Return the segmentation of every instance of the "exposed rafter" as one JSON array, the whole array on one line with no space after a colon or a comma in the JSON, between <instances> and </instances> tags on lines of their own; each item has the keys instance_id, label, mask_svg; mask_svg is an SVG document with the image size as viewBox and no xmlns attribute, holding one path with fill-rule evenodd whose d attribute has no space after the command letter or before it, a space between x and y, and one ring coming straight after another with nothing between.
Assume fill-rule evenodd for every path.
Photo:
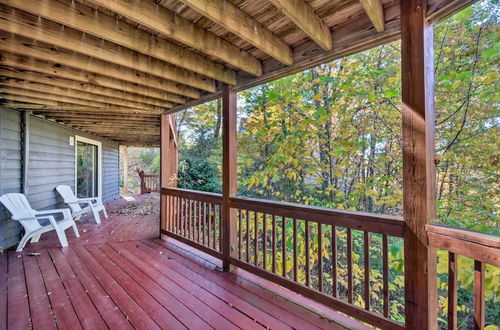
<instances>
[{"instance_id":1,"label":"exposed rafter","mask_svg":"<svg viewBox=\"0 0 500 330\"><path fill-rule=\"evenodd\" d=\"M377 32L383 32L385 28L385 23L383 6L381 0L359 0L367 14L374 26ZM276 0L271 0L274 1Z\"/></svg>"},{"instance_id":2,"label":"exposed rafter","mask_svg":"<svg viewBox=\"0 0 500 330\"><path fill-rule=\"evenodd\" d=\"M101 6L151 29L208 55L215 57L224 62L251 74L258 76L262 74L262 67L260 61L228 42L212 33L208 32L165 8L156 4L149 0L137 0L133 1L125 0L87 0L96 5Z\"/></svg>"},{"instance_id":3,"label":"exposed rafter","mask_svg":"<svg viewBox=\"0 0 500 330\"><path fill-rule=\"evenodd\" d=\"M117 107L116 105L108 104L100 102L92 101L63 95L53 94L32 90L0 85L0 90L7 95L2 95L2 98L8 99L16 101L26 102L27 99L31 99L33 103L39 100L45 100L54 101L49 105L58 105L57 101L71 104L103 109L104 113L108 108L113 109L122 108L126 107ZM162 113L162 110L153 110L135 109L141 111L149 111L152 113ZM10 95L24 96L24 98L9 98ZM134 109L133 107L128 109ZM45 104L45 102L41 104Z\"/></svg>"},{"instance_id":4,"label":"exposed rafter","mask_svg":"<svg viewBox=\"0 0 500 330\"><path fill-rule=\"evenodd\" d=\"M289 46L270 31L250 16L227 0L180 0L184 3L206 17L230 31L274 58L287 65L293 64L292 52Z\"/></svg>"},{"instance_id":5,"label":"exposed rafter","mask_svg":"<svg viewBox=\"0 0 500 330\"><path fill-rule=\"evenodd\" d=\"M326 24L318 17L310 6L303 0L269 0L288 17L306 34L325 50L332 50L332 38L330 30Z\"/></svg>"},{"instance_id":6,"label":"exposed rafter","mask_svg":"<svg viewBox=\"0 0 500 330\"><path fill-rule=\"evenodd\" d=\"M44 93L54 94L60 96L65 96L79 99L94 103L110 104L127 108L131 108L156 111L161 111L173 106L170 102L167 107L162 107L154 106L142 103L124 100L120 98L114 97L103 96L73 89L63 88L56 86L43 84L31 81L8 78L1 80L2 90L7 87L18 88ZM99 104L93 106L98 106Z\"/></svg>"},{"instance_id":7,"label":"exposed rafter","mask_svg":"<svg viewBox=\"0 0 500 330\"><path fill-rule=\"evenodd\" d=\"M129 101L131 104L136 103L147 104L153 106L170 108L173 104L169 102L134 94L95 85L76 82L76 81L49 76L40 73L25 71L20 71L14 68L8 69L0 69L0 76L16 79L22 81L27 81L70 89L100 96L117 98L125 101Z\"/></svg>"},{"instance_id":8,"label":"exposed rafter","mask_svg":"<svg viewBox=\"0 0 500 330\"><path fill-rule=\"evenodd\" d=\"M33 39L99 59L145 72L150 72L168 79L191 86L194 82L209 84L213 90L213 82L204 80L194 74L199 68L201 74L231 84L236 82L235 73L214 62L199 56L190 56L189 52L183 56L186 51L175 45L172 50L167 48L172 44L162 39L153 38L147 32L139 30L128 24L122 23L104 15L94 15L90 8L75 3L75 9L58 1L44 0L44 6L39 2L19 0L6 0L7 4L15 5L21 9L37 15L39 9L45 9L39 13L43 17L64 22L66 26L77 27L81 23L81 30L91 30L96 33L86 32L109 41L113 43L104 42L90 36L86 38L81 32L70 29L65 29L58 24L39 19L35 25L32 18L19 12L14 12L10 7L0 5L0 26L2 30ZM147 55L158 55L160 60L168 59L166 61L152 60ZM185 70L169 66L166 62L186 68ZM80 15L76 8L84 10L88 16ZM58 9L51 15L51 8L56 5ZM65 15L65 8L73 9ZM194 57L199 61L194 63L190 60ZM131 49L138 51L143 54L136 54ZM127 48L121 48L116 45L120 45ZM76 22L70 18L75 17ZM180 51L171 53L175 50Z\"/></svg>"},{"instance_id":9,"label":"exposed rafter","mask_svg":"<svg viewBox=\"0 0 500 330\"><path fill-rule=\"evenodd\" d=\"M81 82L93 84L139 94L146 96L179 103L184 103L186 99L181 96L166 91L171 90L188 94L193 98L196 94L199 98L199 92L191 88L177 88L177 84L171 82L167 80L160 80L155 77L136 74L135 84L132 71L128 77L127 69L120 70L112 65L105 66L95 62L88 62L82 61L82 67L93 69L98 72L101 67L100 73L111 74L107 76L101 74L77 69L61 65L56 55L53 59L56 62L52 64L47 62L3 52L0 57L0 64L25 70L37 72ZM115 71L117 77L130 80L122 80L109 76ZM0 40L0 50L3 45ZM29 52L32 55L37 52ZM77 57L73 60L77 63ZM72 63L73 59L67 62ZM121 77L118 73L122 73ZM139 85L136 83L143 83Z\"/></svg>"},{"instance_id":10,"label":"exposed rafter","mask_svg":"<svg viewBox=\"0 0 500 330\"><path fill-rule=\"evenodd\" d=\"M26 100L28 97L5 94L1 96L8 102L2 103L2 107L23 110L35 110L38 112L62 112L66 113L71 112L86 112L91 118L96 114L109 114L113 113L120 114L140 114L147 115L158 114L147 110L130 109L117 107L99 108L70 104L62 102L52 101L43 99L29 98L32 103L30 103L23 101L14 101L17 100Z\"/></svg>"}]
</instances>

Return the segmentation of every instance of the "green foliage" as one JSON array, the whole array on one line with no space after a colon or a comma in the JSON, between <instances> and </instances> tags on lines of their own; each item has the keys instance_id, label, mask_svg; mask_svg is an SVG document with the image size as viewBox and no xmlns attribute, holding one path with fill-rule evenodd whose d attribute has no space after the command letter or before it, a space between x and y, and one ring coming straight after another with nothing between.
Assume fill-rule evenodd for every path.
<instances>
[{"instance_id":1,"label":"green foliage","mask_svg":"<svg viewBox=\"0 0 500 330\"><path fill-rule=\"evenodd\" d=\"M396 42L351 56L239 93L238 175L239 193L246 196L368 212L402 215L402 166L400 45ZM500 99L499 84L500 37L498 27L500 14L496 1L489 0L472 6L436 26L434 30L435 73L437 202L437 221L496 235L500 235L499 206L499 103ZM221 145L220 140L220 109L217 102L210 102L179 115L181 165L179 171L179 186L188 188L220 192ZM403 241L391 238L389 244L391 319L404 321L403 262ZM472 261L461 258L459 264L459 299L462 328L470 327L472 305L471 290L473 282ZM500 270L487 266L486 288L487 322L500 325ZM447 290L447 253L440 251L438 264L439 312L440 325L446 327ZM355 303L362 306L363 276L362 238L354 231L354 253ZM382 268L380 257L371 259L372 308L381 312ZM337 233L339 254L338 263L339 296L345 300L346 288L346 261L345 257L346 231L339 228ZM331 243L325 238L323 257L326 293L330 291L332 259L328 247ZM317 246L304 247L304 227L299 225L299 252L309 248L311 255L318 255ZM380 255L381 237L371 234L371 256ZM285 231L292 232L292 219L285 220ZM317 240L317 229L311 229L311 240ZM304 270L306 258L300 257L299 268ZM291 240L277 245L287 244L291 252ZM254 220L249 220L251 236ZM282 263L278 262L277 272L281 272ZM300 282L305 281L301 269ZM278 251L278 259L285 257Z\"/></svg>"}]
</instances>

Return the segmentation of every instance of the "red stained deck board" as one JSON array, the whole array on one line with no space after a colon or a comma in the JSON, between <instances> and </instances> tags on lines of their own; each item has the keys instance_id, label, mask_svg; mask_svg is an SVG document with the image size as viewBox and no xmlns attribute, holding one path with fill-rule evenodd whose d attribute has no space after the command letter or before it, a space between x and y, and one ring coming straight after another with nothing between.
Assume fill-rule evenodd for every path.
<instances>
[{"instance_id":1,"label":"red stained deck board","mask_svg":"<svg viewBox=\"0 0 500 330\"><path fill-rule=\"evenodd\" d=\"M23 253L23 261L26 277L26 281L28 292L28 297L32 322L33 328L38 329L57 329L56 323L52 315L52 309L39 266L36 257L28 256Z\"/></svg>"},{"instance_id":2,"label":"red stained deck board","mask_svg":"<svg viewBox=\"0 0 500 330\"><path fill-rule=\"evenodd\" d=\"M7 328L14 329L27 329L31 328L31 322L28 299L27 298L27 291L21 253L13 253L8 255L8 283L7 312Z\"/></svg>"},{"instance_id":3,"label":"red stained deck board","mask_svg":"<svg viewBox=\"0 0 500 330\"><path fill-rule=\"evenodd\" d=\"M196 283L203 286L222 299L256 320L260 323L271 328L283 329L302 328L311 328L311 324L306 322L301 322L293 324L286 323L282 319L284 315L277 315L276 312L286 314L288 312L270 304L263 309L257 307L248 301L248 298L253 299L248 292L226 281L217 281L213 279L221 275L218 271L198 265L188 260L168 249L155 243L149 242L152 245L147 245L142 242L136 246L151 254L165 265L174 269ZM159 251L165 252L161 255ZM169 255L173 259L168 259Z\"/></svg>"},{"instance_id":4,"label":"red stained deck board","mask_svg":"<svg viewBox=\"0 0 500 330\"><path fill-rule=\"evenodd\" d=\"M296 316L302 318L304 321L309 322L318 327L324 329L345 329L333 323L326 317L324 313L321 314L315 313L286 298L279 294L289 290L287 290L273 283L270 283L271 287L269 289L258 285L244 278L244 277L235 275L235 273L220 273L224 280L239 286L261 298L273 304L281 307L292 313ZM182 248L161 240L156 240L156 242L172 251L185 255L182 246ZM342 317L351 321L353 321L342 315L335 315L335 317ZM359 326L358 322L351 322L355 325ZM285 295L291 295L291 292L286 292ZM308 303L307 301L303 301L304 305ZM235 271L240 271L240 268ZM190 251L191 253L195 251Z\"/></svg>"},{"instance_id":5,"label":"red stained deck board","mask_svg":"<svg viewBox=\"0 0 500 330\"><path fill-rule=\"evenodd\" d=\"M135 327L141 329L158 329L160 328L156 322L140 307L142 306L141 301L136 302L115 280L100 264L97 260L95 260L83 246L72 247L79 257L90 270L109 295L123 311L126 316Z\"/></svg>"},{"instance_id":6,"label":"red stained deck board","mask_svg":"<svg viewBox=\"0 0 500 330\"><path fill-rule=\"evenodd\" d=\"M59 249L49 249L51 250L46 250L50 255L62 281L67 293L82 324L83 328L90 329L107 329L106 325L82 285L80 281L67 262L66 259Z\"/></svg>"},{"instance_id":7,"label":"red stained deck board","mask_svg":"<svg viewBox=\"0 0 500 330\"><path fill-rule=\"evenodd\" d=\"M97 246L93 245L89 245L85 248L92 256L105 270L108 274L112 276L117 283L121 286L162 329L169 328L182 328L182 324L168 311L163 308L161 304L156 301L152 296L137 283L142 280L139 278L134 279L124 272L113 262L99 250ZM79 253L79 249L76 251ZM157 311L163 311L160 313Z\"/></svg>"},{"instance_id":8,"label":"red stained deck board","mask_svg":"<svg viewBox=\"0 0 500 330\"><path fill-rule=\"evenodd\" d=\"M41 251L39 256L36 257L45 283L46 289L48 292L49 298L58 328L67 329L82 329L81 323L76 314L73 305L53 264L47 252L48 251Z\"/></svg>"},{"instance_id":9,"label":"red stained deck board","mask_svg":"<svg viewBox=\"0 0 500 330\"><path fill-rule=\"evenodd\" d=\"M125 316L96 279L94 277L90 271L86 268L78 257L71 248L65 249L62 252L71 266L76 275L80 281L94 304L99 311L109 328L114 329L128 330L129 329L134 329Z\"/></svg>"},{"instance_id":10,"label":"red stained deck board","mask_svg":"<svg viewBox=\"0 0 500 330\"><path fill-rule=\"evenodd\" d=\"M255 321L251 320L245 315L241 313L216 297L202 287L192 282L179 274L174 270L164 266L146 254L141 253L142 251L129 246L125 243L111 243L111 246L141 269L150 277L156 279L160 285L180 298L193 296L193 299L184 299L184 304L199 315L211 325L216 328L233 329L238 327L245 328L255 327Z\"/></svg>"},{"instance_id":11,"label":"red stained deck board","mask_svg":"<svg viewBox=\"0 0 500 330\"><path fill-rule=\"evenodd\" d=\"M197 329L206 328L210 326L203 320L192 310L187 307L183 304L183 300L190 300L185 298L188 293L186 292L177 296L172 295L169 291L166 290L144 272L109 246L107 245L101 245L100 250L111 260L126 273L135 280L139 279L138 283L142 286L147 293L148 293L184 325L189 329Z\"/></svg>"}]
</instances>

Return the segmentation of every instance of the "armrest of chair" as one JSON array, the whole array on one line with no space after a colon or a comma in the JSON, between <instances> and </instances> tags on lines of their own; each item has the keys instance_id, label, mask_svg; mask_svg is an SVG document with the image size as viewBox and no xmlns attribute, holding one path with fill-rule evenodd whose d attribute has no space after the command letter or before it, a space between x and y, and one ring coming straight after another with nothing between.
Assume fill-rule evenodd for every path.
<instances>
[{"instance_id":1,"label":"armrest of chair","mask_svg":"<svg viewBox=\"0 0 500 330\"><path fill-rule=\"evenodd\" d=\"M99 201L99 202L101 201L101 197L91 197L89 198L79 198L78 200L79 202L84 201L84 202L91 201Z\"/></svg>"},{"instance_id":2,"label":"armrest of chair","mask_svg":"<svg viewBox=\"0 0 500 330\"><path fill-rule=\"evenodd\" d=\"M62 213L63 214L65 219L72 219L70 209L66 208L64 209L58 209L46 210L34 211L35 215L38 218L48 218L48 215L56 214L58 213ZM38 215L47 215L46 217L38 217Z\"/></svg>"}]
</instances>

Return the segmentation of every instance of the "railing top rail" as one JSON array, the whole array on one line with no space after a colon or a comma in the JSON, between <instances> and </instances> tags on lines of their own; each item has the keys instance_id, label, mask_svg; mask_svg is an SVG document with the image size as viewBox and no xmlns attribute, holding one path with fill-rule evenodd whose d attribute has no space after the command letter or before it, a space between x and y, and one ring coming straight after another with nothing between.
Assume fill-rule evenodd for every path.
<instances>
[{"instance_id":1,"label":"railing top rail","mask_svg":"<svg viewBox=\"0 0 500 330\"><path fill-rule=\"evenodd\" d=\"M500 267L500 237L470 230L464 229L442 224L430 224L425 226L428 233L429 245L442 249L467 257L499 267Z\"/></svg>"},{"instance_id":2,"label":"railing top rail","mask_svg":"<svg viewBox=\"0 0 500 330\"><path fill-rule=\"evenodd\" d=\"M179 188L167 187L160 188L162 192L168 195L186 198L195 200L202 201L219 204L222 203L222 195L217 193L205 192Z\"/></svg>"},{"instance_id":3,"label":"railing top rail","mask_svg":"<svg viewBox=\"0 0 500 330\"><path fill-rule=\"evenodd\" d=\"M315 206L304 205L286 202L282 202L242 197L234 197L229 199L232 208L246 209L271 214L303 220L314 221L325 224L345 227L393 236L403 237L405 224L402 217L396 216L374 214L363 212L341 210Z\"/></svg>"}]
</instances>

